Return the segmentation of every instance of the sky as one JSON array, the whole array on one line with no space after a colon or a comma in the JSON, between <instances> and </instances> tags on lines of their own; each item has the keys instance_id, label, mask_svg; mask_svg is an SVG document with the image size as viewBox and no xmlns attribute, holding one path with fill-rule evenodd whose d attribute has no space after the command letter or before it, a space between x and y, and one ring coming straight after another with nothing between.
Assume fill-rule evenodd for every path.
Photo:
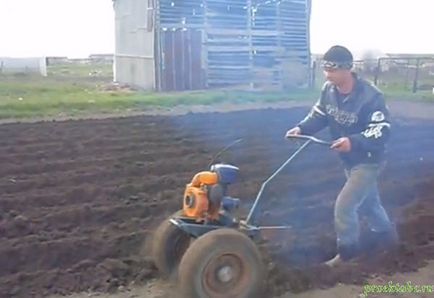
<instances>
[{"instance_id":1,"label":"sky","mask_svg":"<svg viewBox=\"0 0 434 298\"><path fill-rule=\"evenodd\" d=\"M92 53L114 53L114 12L111 0L0 0L0 56L24 57L33 56L51 56L86 57ZM434 12L432 0L313 0L311 22L311 52L322 53L335 44L342 44L354 52L356 57L361 56L367 51L372 50L382 53L434 53L434 41L429 28L434 28Z\"/></svg>"}]
</instances>

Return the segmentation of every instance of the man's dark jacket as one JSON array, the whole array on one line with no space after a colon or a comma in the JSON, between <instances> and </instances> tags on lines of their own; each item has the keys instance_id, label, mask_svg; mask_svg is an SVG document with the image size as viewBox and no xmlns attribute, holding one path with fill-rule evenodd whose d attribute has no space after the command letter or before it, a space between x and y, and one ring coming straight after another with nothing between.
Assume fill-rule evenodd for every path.
<instances>
[{"instance_id":1,"label":"man's dark jacket","mask_svg":"<svg viewBox=\"0 0 434 298\"><path fill-rule=\"evenodd\" d=\"M348 137L352 145L352 150L347 153L340 153L340 156L346 166L351 167L361 163L381 163L385 158L386 148L386 144L390 136L390 130L391 128L389 111L385 103L384 96L381 91L369 82L353 74L355 79L355 84L353 90L348 96L340 94L338 90L334 84L327 82L323 86L319 100L312 108L309 114L296 126L299 126L302 134L309 135L315 134L324 128L328 126L333 139L337 139L341 137Z\"/></svg>"}]
</instances>

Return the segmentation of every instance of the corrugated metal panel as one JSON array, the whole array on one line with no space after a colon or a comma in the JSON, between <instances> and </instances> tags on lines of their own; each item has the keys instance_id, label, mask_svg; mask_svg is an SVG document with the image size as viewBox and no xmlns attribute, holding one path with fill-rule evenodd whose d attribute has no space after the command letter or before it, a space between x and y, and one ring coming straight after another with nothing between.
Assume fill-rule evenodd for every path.
<instances>
[{"instance_id":1,"label":"corrugated metal panel","mask_svg":"<svg viewBox=\"0 0 434 298\"><path fill-rule=\"evenodd\" d=\"M182 90L203 89L205 86L203 75L203 62L202 53L203 40L202 35L204 23L204 5L202 1L194 0L177 1L167 0L159 0L157 4L156 18L159 54L158 61L159 85L159 89L167 91L176 90Z\"/></svg>"},{"instance_id":2,"label":"corrugated metal panel","mask_svg":"<svg viewBox=\"0 0 434 298\"><path fill-rule=\"evenodd\" d=\"M310 66L310 55L308 29L310 18L310 14L307 1L303 0L299 1L255 1L254 4L252 29L254 69L255 82L258 86L263 82L276 86L283 87L287 85L297 85L308 82L308 77ZM263 35L257 33L263 31L273 32L273 34Z\"/></svg>"},{"instance_id":3,"label":"corrugated metal panel","mask_svg":"<svg viewBox=\"0 0 434 298\"><path fill-rule=\"evenodd\" d=\"M252 67L251 34L250 28L251 24L249 12L250 8L250 1L242 0L227 1L221 0L208 0L206 7L206 21L208 25L206 31L207 67L206 71L207 77L207 85L210 87L217 87L231 85L248 85L252 82L251 71Z\"/></svg>"},{"instance_id":4,"label":"corrugated metal panel","mask_svg":"<svg viewBox=\"0 0 434 298\"><path fill-rule=\"evenodd\" d=\"M188 28L203 27L204 21L204 5L203 1L195 0L173 1L175 0L159 0L157 6L158 4L158 21L161 25L162 28Z\"/></svg>"},{"instance_id":5,"label":"corrugated metal panel","mask_svg":"<svg viewBox=\"0 0 434 298\"><path fill-rule=\"evenodd\" d=\"M160 35L161 43L161 53L162 57L161 66L161 84L160 89L169 91L176 90L191 90L204 88L203 70L201 63L202 32L195 29L164 30Z\"/></svg>"},{"instance_id":6,"label":"corrugated metal panel","mask_svg":"<svg viewBox=\"0 0 434 298\"><path fill-rule=\"evenodd\" d=\"M310 19L309 2L305 1L241 1L207 0L205 6L206 25L212 21L212 25L206 27L207 71L208 86L240 85L261 86L275 86L280 88L286 85L299 85L309 82L310 56L308 26Z\"/></svg>"}]
</instances>

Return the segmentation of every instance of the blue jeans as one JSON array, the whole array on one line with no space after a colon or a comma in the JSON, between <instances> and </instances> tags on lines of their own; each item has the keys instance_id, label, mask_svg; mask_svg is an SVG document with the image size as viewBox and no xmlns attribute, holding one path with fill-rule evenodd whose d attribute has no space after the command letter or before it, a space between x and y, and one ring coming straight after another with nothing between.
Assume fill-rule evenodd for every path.
<instances>
[{"instance_id":1,"label":"blue jeans","mask_svg":"<svg viewBox=\"0 0 434 298\"><path fill-rule=\"evenodd\" d=\"M360 232L359 225L358 212L362 215L366 216L369 224L372 231L379 232L386 232L392 230L392 224L386 212L381 203L377 183L378 176L382 169L382 165L376 164L360 164L345 170L347 180L344 186L338 196L335 205L334 215L335 221L335 227L337 235L337 246L349 246L358 244Z\"/></svg>"}]
</instances>

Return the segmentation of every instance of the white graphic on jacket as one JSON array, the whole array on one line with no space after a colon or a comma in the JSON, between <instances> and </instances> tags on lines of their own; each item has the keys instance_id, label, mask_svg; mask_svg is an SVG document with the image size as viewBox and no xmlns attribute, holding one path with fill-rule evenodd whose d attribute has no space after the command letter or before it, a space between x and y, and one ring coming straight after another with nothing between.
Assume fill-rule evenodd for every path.
<instances>
[{"instance_id":1,"label":"white graphic on jacket","mask_svg":"<svg viewBox=\"0 0 434 298\"><path fill-rule=\"evenodd\" d=\"M328 114L334 118L336 122L337 122L342 125L350 126L358 122L358 117L356 113L350 112L344 110L340 110L335 106L328 104L326 107L327 114Z\"/></svg>"},{"instance_id":2,"label":"white graphic on jacket","mask_svg":"<svg viewBox=\"0 0 434 298\"><path fill-rule=\"evenodd\" d=\"M386 118L383 112L379 111L375 111L372 115L370 124L368 124L368 128L361 133L367 138L373 137L377 139L378 138L379 138L383 135L382 130L385 126L386 127L390 128L390 124L386 122L385 121Z\"/></svg>"}]
</instances>

